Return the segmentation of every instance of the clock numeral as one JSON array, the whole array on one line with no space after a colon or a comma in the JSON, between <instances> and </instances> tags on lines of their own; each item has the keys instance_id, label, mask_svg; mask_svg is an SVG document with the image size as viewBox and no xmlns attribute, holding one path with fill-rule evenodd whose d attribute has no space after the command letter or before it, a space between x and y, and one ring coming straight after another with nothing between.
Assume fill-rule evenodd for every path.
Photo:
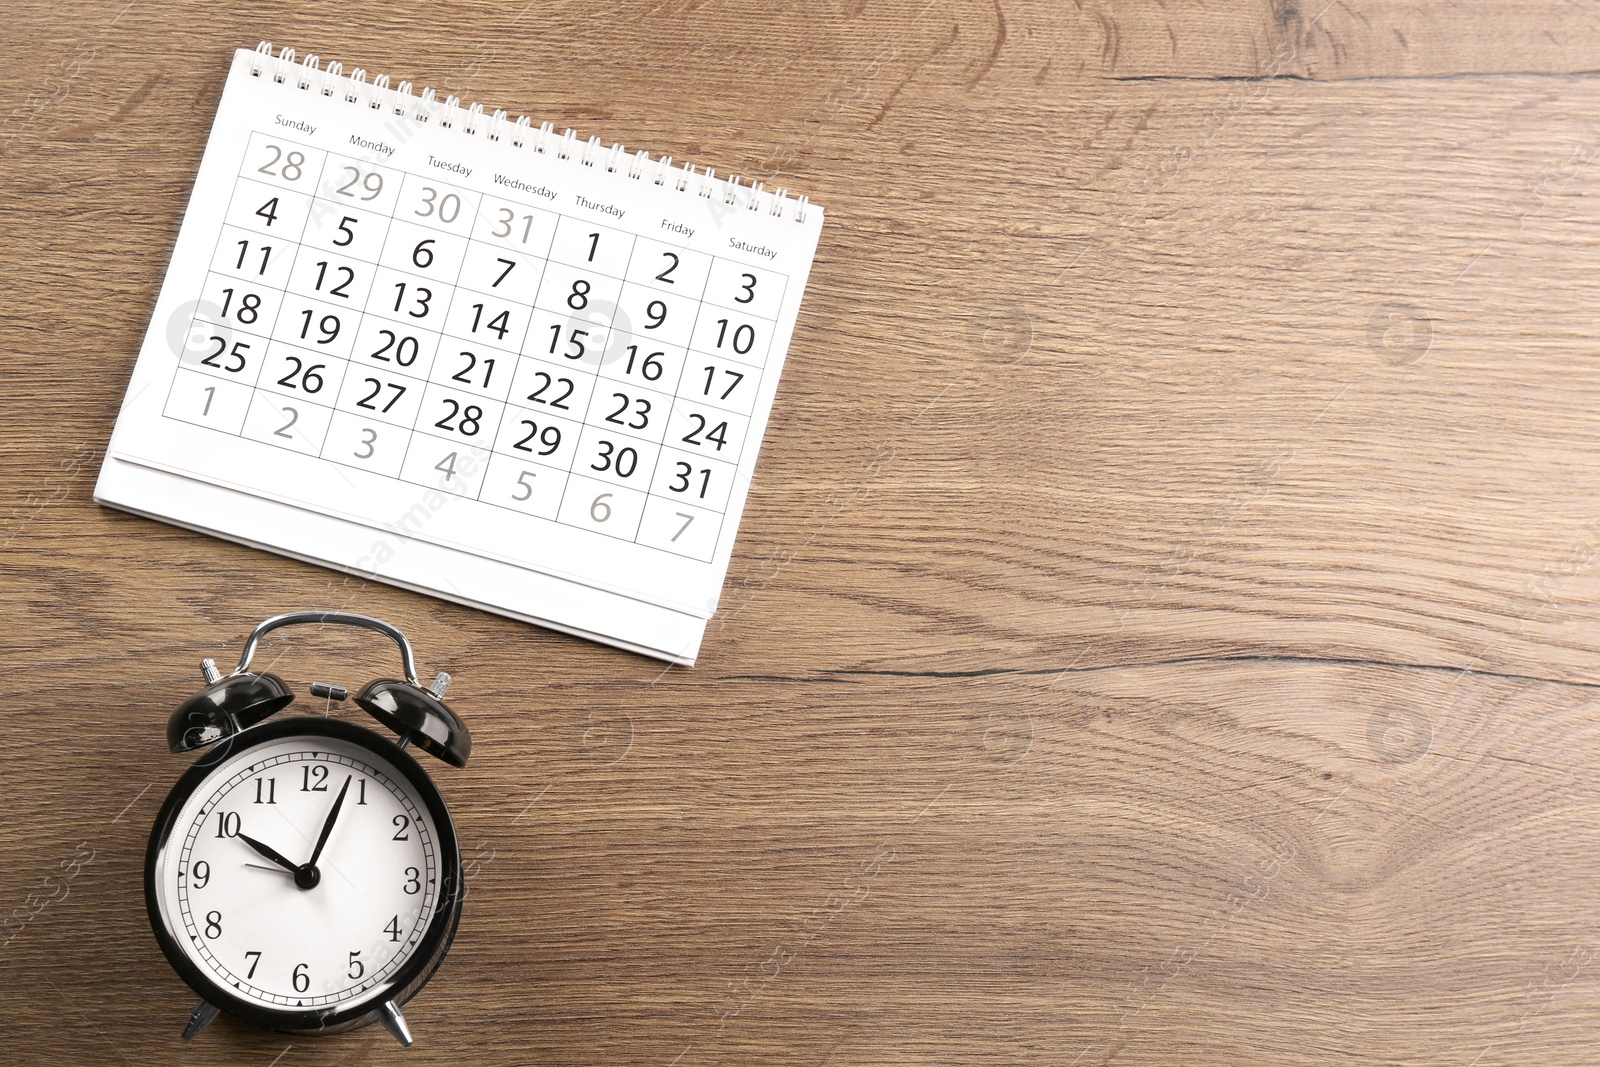
<instances>
[{"instance_id":1,"label":"clock numeral","mask_svg":"<svg viewBox=\"0 0 1600 1067\"><path fill-rule=\"evenodd\" d=\"M309 976L307 972L307 964L301 963L295 967L292 973L292 984L296 992L304 992L309 988L310 982Z\"/></svg>"},{"instance_id":2,"label":"clock numeral","mask_svg":"<svg viewBox=\"0 0 1600 1067\"><path fill-rule=\"evenodd\" d=\"M255 781L256 793L254 804L275 804L275 778L261 779L257 778ZM264 783L266 788L263 790Z\"/></svg>"},{"instance_id":3,"label":"clock numeral","mask_svg":"<svg viewBox=\"0 0 1600 1067\"><path fill-rule=\"evenodd\" d=\"M400 841L409 841L409 835L405 832L409 824L409 820L407 816L403 815L395 815L392 821L393 825L397 827L396 831L391 840Z\"/></svg>"},{"instance_id":4,"label":"clock numeral","mask_svg":"<svg viewBox=\"0 0 1600 1067\"><path fill-rule=\"evenodd\" d=\"M209 939L214 939L220 936L222 932L222 917L220 911L213 910L206 914L205 936Z\"/></svg>"},{"instance_id":5,"label":"clock numeral","mask_svg":"<svg viewBox=\"0 0 1600 1067\"><path fill-rule=\"evenodd\" d=\"M218 824L216 835L217 838L235 837L240 833L241 821L239 814L234 812L217 812Z\"/></svg>"},{"instance_id":6,"label":"clock numeral","mask_svg":"<svg viewBox=\"0 0 1600 1067\"><path fill-rule=\"evenodd\" d=\"M358 958L361 954L359 950L349 951L349 965L347 973L348 978L352 980L358 980L364 976L365 970L363 962Z\"/></svg>"},{"instance_id":7,"label":"clock numeral","mask_svg":"<svg viewBox=\"0 0 1600 1067\"><path fill-rule=\"evenodd\" d=\"M421 888L420 875L420 870L415 866L405 868L405 873L407 880L403 887L403 891L408 895L414 895L420 892Z\"/></svg>"},{"instance_id":8,"label":"clock numeral","mask_svg":"<svg viewBox=\"0 0 1600 1067\"><path fill-rule=\"evenodd\" d=\"M309 764L302 767L302 782L301 791L314 791L327 792L326 782L329 772L326 766L319 764ZM314 778L317 784L311 784Z\"/></svg>"},{"instance_id":9,"label":"clock numeral","mask_svg":"<svg viewBox=\"0 0 1600 1067\"><path fill-rule=\"evenodd\" d=\"M255 957L250 963L249 969L246 976L247 980L253 978L256 969L259 964L262 953L261 951L249 951L245 953L246 958Z\"/></svg>"},{"instance_id":10,"label":"clock numeral","mask_svg":"<svg viewBox=\"0 0 1600 1067\"><path fill-rule=\"evenodd\" d=\"M398 942L402 939L397 915L392 918L390 923L384 927L384 932L389 933L391 942Z\"/></svg>"},{"instance_id":11,"label":"clock numeral","mask_svg":"<svg viewBox=\"0 0 1600 1067\"><path fill-rule=\"evenodd\" d=\"M190 867L191 889L203 889L209 882L211 872L209 865L206 861L198 861Z\"/></svg>"},{"instance_id":12,"label":"clock numeral","mask_svg":"<svg viewBox=\"0 0 1600 1067\"><path fill-rule=\"evenodd\" d=\"M365 787L367 783L365 779L361 779L358 783L358 797L357 804L362 806L366 805L365 794Z\"/></svg>"}]
</instances>

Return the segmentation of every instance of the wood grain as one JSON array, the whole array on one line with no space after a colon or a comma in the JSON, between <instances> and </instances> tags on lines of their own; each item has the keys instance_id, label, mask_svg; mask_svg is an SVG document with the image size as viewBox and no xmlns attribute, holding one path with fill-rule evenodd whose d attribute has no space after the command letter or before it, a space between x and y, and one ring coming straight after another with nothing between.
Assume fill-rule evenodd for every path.
<instances>
[{"instance_id":1,"label":"wood grain","mask_svg":"<svg viewBox=\"0 0 1600 1067\"><path fill-rule=\"evenodd\" d=\"M0 375L0 681L0 906L20 908L82 843L95 858L0 950L6 1063L449 1063L1593 1064L1600 1021L1600 620L1599 409L1600 14L1560 0L1234 0L1196 5L998 3L489 5L22 3L0 33ZM722 603L697 669L682 670L95 507L88 496L198 163L231 48L263 38L812 195L829 218ZM420 1044L404 1054L380 1031L319 1040L260 1033L224 1019L187 1047L177 1037L193 998L164 964L146 924L139 879L147 827L185 762L161 747L164 716L196 687L199 656L230 657L260 617L310 606L348 606L390 619L412 635L425 669L449 669L478 746L468 770L441 774L473 875L462 933L443 972L406 1011ZM289 634L268 646L287 678L362 681L387 660L364 636Z\"/></svg>"}]
</instances>

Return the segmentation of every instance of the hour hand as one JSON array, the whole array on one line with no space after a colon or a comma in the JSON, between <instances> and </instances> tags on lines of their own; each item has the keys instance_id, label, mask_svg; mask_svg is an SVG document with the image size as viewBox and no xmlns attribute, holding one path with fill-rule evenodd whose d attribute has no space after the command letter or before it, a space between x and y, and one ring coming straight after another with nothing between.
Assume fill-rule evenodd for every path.
<instances>
[{"instance_id":1,"label":"hour hand","mask_svg":"<svg viewBox=\"0 0 1600 1067\"><path fill-rule=\"evenodd\" d=\"M297 871L300 867L269 846L241 832L235 835L259 854L277 864L292 873Z\"/></svg>"}]
</instances>

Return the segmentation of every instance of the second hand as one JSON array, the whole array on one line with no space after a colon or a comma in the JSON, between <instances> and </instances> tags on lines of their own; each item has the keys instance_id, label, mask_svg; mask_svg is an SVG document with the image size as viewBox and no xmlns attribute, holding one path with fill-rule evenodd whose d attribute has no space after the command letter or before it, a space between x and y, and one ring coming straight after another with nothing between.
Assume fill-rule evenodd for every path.
<instances>
[{"instance_id":1,"label":"second hand","mask_svg":"<svg viewBox=\"0 0 1600 1067\"><path fill-rule=\"evenodd\" d=\"M296 872L276 866L270 866L248 862L244 862L243 866L251 868L283 874L293 877Z\"/></svg>"}]
</instances>

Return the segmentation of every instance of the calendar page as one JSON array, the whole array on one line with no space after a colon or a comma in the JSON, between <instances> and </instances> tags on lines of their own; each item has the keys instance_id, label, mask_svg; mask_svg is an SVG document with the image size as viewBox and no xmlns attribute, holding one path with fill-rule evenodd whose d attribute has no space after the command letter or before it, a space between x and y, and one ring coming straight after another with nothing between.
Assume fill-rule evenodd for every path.
<instances>
[{"instance_id":1,"label":"calendar page","mask_svg":"<svg viewBox=\"0 0 1600 1067\"><path fill-rule=\"evenodd\" d=\"M96 493L103 502L682 662L692 662L721 588L820 229L820 208L698 171L432 98L282 55L238 51Z\"/></svg>"}]
</instances>

